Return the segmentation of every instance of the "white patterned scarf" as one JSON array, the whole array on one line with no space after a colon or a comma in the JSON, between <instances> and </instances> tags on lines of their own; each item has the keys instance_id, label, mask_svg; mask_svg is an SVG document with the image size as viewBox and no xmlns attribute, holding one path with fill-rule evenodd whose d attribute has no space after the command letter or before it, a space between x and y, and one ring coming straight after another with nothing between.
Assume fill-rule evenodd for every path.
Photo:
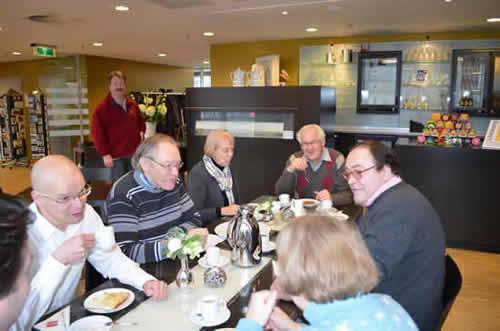
<instances>
[{"instance_id":1,"label":"white patterned scarf","mask_svg":"<svg viewBox=\"0 0 500 331\"><path fill-rule=\"evenodd\" d=\"M216 165L210 157L204 155L202 158L206 169L211 176L216 180L220 189L226 194L229 204L230 205L235 203L234 195L232 190L233 182L231 171L229 167L226 167L222 170Z\"/></svg>"}]
</instances>

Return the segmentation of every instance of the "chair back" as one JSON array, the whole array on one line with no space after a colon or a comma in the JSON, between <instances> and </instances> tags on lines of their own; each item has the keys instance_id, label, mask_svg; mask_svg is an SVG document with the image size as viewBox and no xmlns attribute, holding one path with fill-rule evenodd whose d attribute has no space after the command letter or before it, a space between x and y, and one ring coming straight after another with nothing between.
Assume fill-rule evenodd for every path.
<instances>
[{"instance_id":1,"label":"chair back","mask_svg":"<svg viewBox=\"0 0 500 331\"><path fill-rule=\"evenodd\" d=\"M82 170L83 175L86 181L86 182L99 181L112 181L113 179L113 172L112 168L100 167L96 168L92 167L83 167Z\"/></svg>"},{"instance_id":2,"label":"chair back","mask_svg":"<svg viewBox=\"0 0 500 331\"><path fill-rule=\"evenodd\" d=\"M438 329L436 330L441 330L442 327L453 304L457 296L460 291L462 284L462 276L460 270L454 260L448 255L446 255L445 268L445 278L443 294L443 308L441 313L441 317Z\"/></svg>"}]
</instances>

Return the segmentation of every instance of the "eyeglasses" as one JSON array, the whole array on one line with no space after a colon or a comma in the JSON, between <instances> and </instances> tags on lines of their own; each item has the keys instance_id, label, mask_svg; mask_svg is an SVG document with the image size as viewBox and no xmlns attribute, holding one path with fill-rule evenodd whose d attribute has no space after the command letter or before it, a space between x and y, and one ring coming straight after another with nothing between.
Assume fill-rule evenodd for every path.
<instances>
[{"instance_id":1,"label":"eyeglasses","mask_svg":"<svg viewBox=\"0 0 500 331\"><path fill-rule=\"evenodd\" d=\"M314 141L304 142L300 143L300 146L303 147L315 145L320 143L322 141L320 140L312 140Z\"/></svg>"},{"instance_id":2,"label":"eyeglasses","mask_svg":"<svg viewBox=\"0 0 500 331\"><path fill-rule=\"evenodd\" d=\"M91 186L87 183L82 190L78 193L75 195L60 196L54 197L50 195L38 192L38 194L47 198L59 204L68 204L72 201L76 199L80 200L87 197L91 194L92 190Z\"/></svg>"},{"instance_id":3,"label":"eyeglasses","mask_svg":"<svg viewBox=\"0 0 500 331\"><path fill-rule=\"evenodd\" d=\"M357 169L349 171L344 171L343 176L348 182L350 178L352 176L353 176L355 180L360 180L362 176L362 174L376 167L376 165L373 165L371 166L361 170L357 170Z\"/></svg>"},{"instance_id":4,"label":"eyeglasses","mask_svg":"<svg viewBox=\"0 0 500 331\"><path fill-rule=\"evenodd\" d=\"M164 169L168 171L172 171L174 169L179 170L183 167L184 163L182 161L167 163L169 164L163 164L157 161L154 158L147 156L144 157L150 160Z\"/></svg>"}]
</instances>

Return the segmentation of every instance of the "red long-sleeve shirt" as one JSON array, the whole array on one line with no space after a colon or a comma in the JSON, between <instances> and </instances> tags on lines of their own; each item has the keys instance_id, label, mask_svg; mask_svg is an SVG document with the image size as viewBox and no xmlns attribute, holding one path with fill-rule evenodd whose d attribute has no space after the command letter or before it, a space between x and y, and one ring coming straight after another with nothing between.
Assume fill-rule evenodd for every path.
<instances>
[{"instance_id":1,"label":"red long-sleeve shirt","mask_svg":"<svg viewBox=\"0 0 500 331\"><path fill-rule=\"evenodd\" d=\"M145 121L136 103L131 99L127 98L127 112L111 98L109 93L106 98L98 104L93 114L93 118L91 132L97 151L103 156L110 154L113 158L126 157L132 156L141 141L140 132L145 132Z\"/></svg>"}]
</instances>

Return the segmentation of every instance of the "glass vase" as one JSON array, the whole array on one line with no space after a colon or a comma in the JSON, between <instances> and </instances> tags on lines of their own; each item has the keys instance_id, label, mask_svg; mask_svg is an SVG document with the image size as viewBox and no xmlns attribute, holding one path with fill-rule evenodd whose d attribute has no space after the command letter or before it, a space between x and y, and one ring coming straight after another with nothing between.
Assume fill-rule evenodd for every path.
<instances>
[{"instance_id":1,"label":"glass vase","mask_svg":"<svg viewBox=\"0 0 500 331\"><path fill-rule=\"evenodd\" d=\"M186 256L187 257L182 257L180 258L181 266L177 274L176 279L176 285L180 288L187 288L192 281L193 277L191 272L189 268L188 257Z\"/></svg>"}]
</instances>

